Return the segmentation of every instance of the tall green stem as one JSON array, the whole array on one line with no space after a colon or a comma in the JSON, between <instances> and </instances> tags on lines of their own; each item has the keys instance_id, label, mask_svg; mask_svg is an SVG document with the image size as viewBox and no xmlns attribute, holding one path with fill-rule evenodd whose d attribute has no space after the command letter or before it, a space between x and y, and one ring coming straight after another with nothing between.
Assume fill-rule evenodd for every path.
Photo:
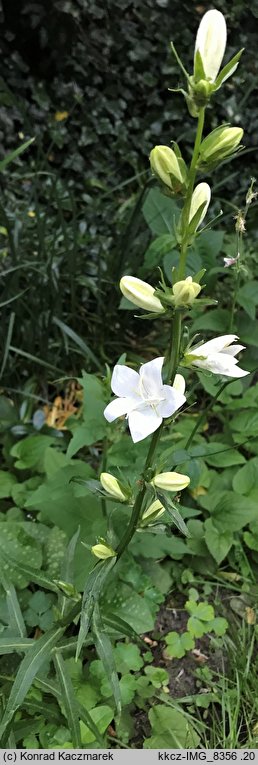
<instances>
[{"instance_id":1,"label":"tall green stem","mask_svg":"<svg viewBox=\"0 0 258 765\"><path fill-rule=\"evenodd\" d=\"M144 479L147 470L152 464L154 456L164 425L164 420L158 429L153 434L143 470L141 482L141 487L136 497L130 520L126 530L117 548L116 553L118 560L130 542L137 528L146 491L146 485ZM181 316L177 311L172 322L171 332L170 355L168 362L168 366L167 379L168 383L173 382L178 365L181 333Z\"/></svg>"},{"instance_id":2,"label":"tall green stem","mask_svg":"<svg viewBox=\"0 0 258 765\"><path fill-rule=\"evenodd\" d=\"M193 153L189 173L189 180L186 198L182 214L182 229L184 233L182 238L181 249L178 273L178 280L185 278L185 269L189 236L188 235L189 218L192 195L194 186L197 168L197 163L199 155L199 151L202 138L205 114L205 107L201 107L199 112L197 129Z\"/></svg>"},{"instance_id":3,"label":"tall green stem","mask_svg":"<svg viewBox=\"0 0 258 765\"><path fill-rule=\"evenodd\" d=\"M192 159L189 172L189 183L184 206L182 213L182 226L183 234L180 257L178 278L184 278L188 243L189 237L188 232L190 208L196 173L200 146L204 122L205 108L201 108L199 115L195 142ZM159 428L153 434L142 475L140 481L141 487L136 497L130 520L126 530L117 548L116 553L119 559L130 542L137 528L146 491L145 476L148 469L152 464L154 456L164 425L164 420ZM172 323L171 334L171 338L168 363L167 380L168 384L172 384L178 367L181 333L181 316L180 311L176 311Z\"/></svg>"}]
</instances>

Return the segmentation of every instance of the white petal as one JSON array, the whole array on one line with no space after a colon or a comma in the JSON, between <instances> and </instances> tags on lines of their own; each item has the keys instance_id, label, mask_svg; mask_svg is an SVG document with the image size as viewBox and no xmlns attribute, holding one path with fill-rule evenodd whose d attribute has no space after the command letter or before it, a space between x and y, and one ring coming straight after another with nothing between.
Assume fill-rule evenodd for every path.
<instances>
[{"instance_id":1,"label":"white petal","mask_svg":"<svg viewBox=\"0 0 258 765\"><path fill-rule=\"evenodd\" d=\"M245 349L245 346L239 345L232 345L222 350L221 353L227 354L228 355L235 356L241 351Z\"/></svg>"},{"instance_id":2,"label":"white petal","mask_svg":"<svg viewBox=\"0 0 258 765\"><path fill-rule=\"evenodd\" d=\"M171 416L175 412L185 403L186 399L184 395L173 388L172 386L164 385L162 388L163 398L166 399L158 403L156 407L157 414L163 418Z\"/></svg>"},{"instance_id":3,"label":"white petal","mask_svg":"<svg viewBox=\"0 0 258 765\"><path fill-rule=\"evenodd\" d=\"M207 359L193 362L193 365L201 369L206 369L206 370L216 374L219 374L231 377L240 377L244 376L249 373L241 369L237 365L237 360L231 356L227 354L215 353L210 355Z\"/></svg>"},{"instance_id":4,"label":"white petal","mask_svg":"<svg viewBox=\"0 0 258 765\"><path fill-rule=\"evenodd\" d=\"M124 365L116 365L114 368L111 380L111 388L115 395L122 397L137 395L139 384L139 374L135 371L128 367Z\"/></svg>"},{"instance_id":5,"label":"white petal","mask_svg":"<svg viewBox=\"0 0 258 765\"><path fill-rule=\"evenodd\" d=\"M146 405L144 409L136 411L137 410L132 411L129 415L128 420L129 427L131 434L133 442L136 443L142 440L155 431L161 425L162 421L162 417L159 417L151 407Z\"/></svg>"},{"instance_id":6,"label":"white petal","mask_svg":"<svg viewBox=\"0 0 258 765\"><path fill-rule=\"evenodd\" d=\"M180 393L184 394L185 390L185 381L184 376L178 373L175 377L173 383L173 388Z\"/></svg>"},{"instance_id":7,"label":"white petal","mask_svg":"<svg viewBox=\"0 0 258 765\"><path fill-rule=\"evenodd\" d=\"M226 348L233 342L239 338L235 335L226 335L224 336L220 336L209 341L196 348L190 349L195 355L204 356L208 356L212 353L218 353Z\"/></svg>"},{"instance_id":8,"label":"white petal","mask_svg":"<svg viewBox=\"0 0 258 765\"><path fill-rule=\"evenodd\" d=\"M107 406L104 411L104 416L109 422L113 422L117 418L128 413L128 399L124 398L117 398L110 402Z\"/></svg>"},{"instance_id":9,"label":"white petal","mask_svg":"<svg viewBox=\"0 0 258 765\"><path fill-rule=\"evenodd\" d=\"M221 63L224 55L226 44L227 35L226 24L223 14L219 11L214 9L205 13L199 26L196 39L195 52L199 49L202 59L205 73L207 77L214 81L220 68Z\"/></svg>"},{"instance_id":10,"label":"white petal","mask_svg":"<svg viewBox=\"0 0 258 765\"><path fill-rule=\"evenodd\" d=\"M159 357L146 363L141 366L139 371L140 375L140 388L141 394L143 398L150 398L159 397L161 388L163 384L162 379L161 372L164 360L164 357Z\"/></svg>"}]
</instances>

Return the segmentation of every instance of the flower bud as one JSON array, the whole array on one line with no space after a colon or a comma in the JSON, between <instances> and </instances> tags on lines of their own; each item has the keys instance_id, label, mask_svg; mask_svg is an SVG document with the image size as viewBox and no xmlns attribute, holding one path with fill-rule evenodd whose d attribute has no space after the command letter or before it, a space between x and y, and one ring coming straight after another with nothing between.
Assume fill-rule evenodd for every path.
<instances>
[{"instance_id":1,"label":"flower bud","mask_svg":"<svg viewBox=\"0 0 258 765\"><path fill-rule=\"evenodd\" d=\"M190 479L188 476L180 474L176 472L167 472L156 475L151 482L152 485L157 488L166 491L177 492L183 490L190 483Z\"/></svg>"},{"instance_id":2,"label":"flower bud","mask_svg":"<svg viewBox=\"0 0 258 765\"><path fill-rule=\"evenodd\" d=\"M202 142L200 148L200 163L210 163L219 161L235 152L241 141L243 136L243 129L236 127L225 127L221 126L212 131Z\"/></svg>"},{"instance_id":3,"label":"flower bud","mask_svg":"<svg viewBox=\"0 0 258 765\"><path fill-rule=\"evenodd\" d=\"M142 516L141 523L140 525L143 527L151 523L158 518L165 512L165 508L159 500L155 500L149 507L149 508L145 510Z\"/></svg>"},{"instance_id":4,"label":"flower bud","mask_svg":"<svg viewBox=\"0 0 258 765\"><path fill-rule=\"evenodd\" d=\"M102 486L108 494L121 502L127 501L128 497L128 493L125 492L121 484L112 474L106 473L101 473L100 477L100 481Z\"/></svg>"},{"instance_id":5,"label":"flower bud","mask_svg":"<svg viewBox=\"0 0 258 765\"><path fill-rule=\"evenodd\" d=\"M223 14L215 9L205 13L201 21L197 32L195 48L195 59L198 50L200 55L205 76L209 81L214 82L218 74L225 51L227 36L226 23Z\"/></svg>"},{"instance_id":6,"label":"flower bud","mask_svg":"<svg viewBox=\"0 0 258 765\"><path fill-rule=\"evenodd\" d=\"M195 228L198 228L205 216L209 205L211 196L211 192L210 188L208 184L204 182L198 184L194 190L192 197L190 209L189 220L190 224L196 214L196 224ZM199 209L204 203L204 206L201 212L199 218L197 214Z\"/></svg>"},{"instance_id":7,"label":"flower bud","mask_svg":"<svg viewBox=\"0 0 258 765\"><path fill-rule=\"evenodd\" d=\"M185 380L182 374L177 373L175 376L172 387L178 392L182 394L184 394L185 390Z\"/></svg>"},{"instance_id":8,"label":"flower bud","mask_svg":"<svg viewBox=\"0 0 258 765\"><path fill-rule=\"evenodd\" d=\"M201 286L197 283L193 281L191 275L184 280L177 282L173 285L172 291L175 299L175 306L186 305L191 305L201 290Z\"/></svg>"},{"instance_id":9,"label":"flower bud","mask_svg":"<svg viewBox=\"0 0 258 765\"><path fill-rule=\"evenodd\" d=\"M182 157L178 157L174 151L168 146L159 145L152 149L150 156L150 163L152 172L158 177L158 179L174 193L178 193L186 185L187 173L187 169Z\"/></svg>"},{"instance_id":10,"label":"flower bud","mask_svg":"<svg viewBox=\"0 0 258 765\"><path fill-rule=\"evenodd\" d=\"M98 558L104 560L110 557L115 557L116 555L115 551L108 545L107 544L103 542L104 543L99 543L93 546L92 545L91 552Z\"/></svg>"},{"instance_id":11,"label":"flower bud","mask_svg":"<svg viewBox=\"0 0 258 765\"><path fill-rule=\"evenodd\" d=\"M164 313L164 309L159 299L154 294L155 290L152 286L138 278L126 275L120 281L120 288L122 293L126 298L139 307L152 312L159 313Z\"/></svg>"}]
</instances>

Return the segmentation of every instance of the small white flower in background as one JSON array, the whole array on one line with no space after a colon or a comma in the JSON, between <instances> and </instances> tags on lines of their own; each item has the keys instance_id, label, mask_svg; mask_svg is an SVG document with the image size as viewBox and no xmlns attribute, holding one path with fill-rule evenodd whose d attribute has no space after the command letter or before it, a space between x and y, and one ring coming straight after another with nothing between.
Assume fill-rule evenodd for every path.
<instances>
[{"instance_id":1,"label":"small white flower in background","mask_svg":"<svg viewBox=\"0 0 258 765\"><path fill-rule=\"evenodd\" d=\"M186 475L180 474L176 472L164 472L155 476L151 482L151 484L157 488L161 489L165 491L177 492L183 490L190 482L190 478Z\"/></svg>"},{"instance_id":2,"label":"small white flower in background","mask_svg":"<svg viewBox=\"0 0 258 765\"><path fill-rule=\"evenodd\" d=\"M197 229L205 216L210 202L211 196L211 191L210 186L206 182L202 182L197 185L194 190L192 197L189 216L189 224L193 218L202 204L206 203L205 204L199 219L196 225Z\"/></svg>"},{"instance_id":3,"label":"small white flower in background","mask_svg":"<svg viewBox=\"0 0 258 765\"><path fill-rule=\"evenodd\" d=\"M201 21L197 33L195 47L195 55L198 50L201 57L206 78L212 82L216 80L225 52L227 37L227 32L225 19L222 13L215 9L206 12Z\"/></svg>"},{"instance_id":4,"label":"small white flower in background","mask_svg":"<svg viewBox=\"0 0 258 765\"><path fill-rule=\"evenodd\" d=\"M238 254L235 258L233 257L225 257L223 258L224 262L224 267L226 268L236 264L239 258L240 258L240 254L238 252Z\"/></svg>"},{"instance_id":5,"label":"small white flower in background","mask_svg":"<svg viewBox=\"0 0 258 765\"><path fill-rule=\"evenodd\" d=\"M136 277L125 275L120 279L120 289L125 298L126 298L139 307L152 312L159 313L164 313L164 309L159 299L154 294L155 291L153 287L147 283Z\"/></svg>"},{"instance_id":6,"label":"small white flower in background","mask_svg":"<svg viewBox=\"0 0 258 765\"><path fill-rule=\"evenodd\" d=\"M163 384L161 372L164 360L163 356L142 365L138 373L125 365L116 365L113 371L111 382L111 388L117 398L110 402L104 411L105 418L111 423L120 416L126 415L133 442L139 442L155 431L161 424L163 419L171 416L183 405L186 399L182 390L184 377L176 376L177 388ZM181 385L181 391L177 387Z\"/></svg>"},{"instance_id":7,"label":"small white flower in background","mask_svg":"<svg viewBox=\"0 0 258 765\"><path fill-rule=\"evenodd\" d=\"M238 367L238 361L234 356L246 347L239 345L231 345L239 338L235 335L225 335L211 340L197 347L192 347L185 355L186 363L201 369L209 371L213 373L231 377L240 378L250 373Z\"/></svg>"}]
</instances>

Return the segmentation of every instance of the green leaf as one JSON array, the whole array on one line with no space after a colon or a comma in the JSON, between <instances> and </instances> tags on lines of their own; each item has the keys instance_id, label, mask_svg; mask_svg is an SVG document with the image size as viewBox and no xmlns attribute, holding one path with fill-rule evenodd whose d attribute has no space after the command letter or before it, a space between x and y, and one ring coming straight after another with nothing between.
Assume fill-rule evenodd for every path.
<instances>
[{"instance_id":1,"label":"green leaf","mask_svg":"<svg viewBox=\"0 0 258 765\"><path fill-rule=\"evenodd\" d=\"M132 639L136 642L142 647L145 646L144 642L135 631L128 622L121 618L117 615L112 613L103 613L102 618L104 623L108 628L117 632Z\"/></svg>"},{"instance_id":2,"label":"green leaf","mask_svg":"<svg viewBox=\"0 0 258 765\"><path fill-rule=\"evenodd\" d=\"M228 623L226 619L222 617L216 617L212 620L210 629L215 632L215 634L219 637L224 635L228 627Z\"/></svg>"},{"instance_id":3,"label":"green leaf","mask_svg":"<svg viewBox=\"0 0 258 765\"><path fill-rule=\"evenodd\" d=\"M205 533L204 537L209 551L219 565L222 561L227 555L233 543L234 536L229 529L224 531L219 530L215 527L211 518L210 518L205 521L204 525L205 529Z\"/></svg>"},{"instance_id":4,"label":"green leaf","mask_svg":"<svg viewBox=\"0 0 258 765\"><path fill-rule=\"evenodd\" d=\"M19 603L14 586L6 579L2 570L0 573L0 577L1 583L5 590L6 594L6 599L9 616L9 625L13 632L20 637L26 637L26 629L24 621Z\"/></svg>"},{"instance_id":5,"label":"green leaf","mask_svg":"<svg viewBox=\"0 0 258 765\"><path fill-rule=\"evenodd\" d=\"M46 449L57 440L55 438L42 434L38 435L28 436L14 445L11 450L11 456L16 457L15 468L24 470L29 468L33 468L43 471L44 470L43 461Z\"/></svg>"},{"instance_id":6,"label":"green leaf","mask_svg":"<svg viewBox=\"0 0 258 765\"><path fill-rule=\"evenodd\" d=\"M62 701L71 735L72 743L74 748L82 748L81 731L79 721L78 707L71 679L65 662L60 652L54 653L54 662L58 679L59 681L62 697Z\"/></svg>"},{"instance_id":7,"label":"green leaf","mask_svg":"<svg viewBox=\"0 0 258 765\"><path fill-rule=\"evenodd\" d=\"M76 658L78 658L85 639L88 633L94 608L98 600L105 580L111 570L115 564L116 558L115 557L99 562L90 573L86 582L83 594L82 602L80 626L77 645Z\"/></svg>"},{"instance_id":8,"label":"green leaf","mask_svg":"<svg viewBox=\"0 0 258 765\"><path fill-rule=\"evenodd\" d=\"M0 740L4 745L8 731L8 726L10 725L15 714L23 702L26 695L34 680L35 676L40 669L42 665L49 657L50 651L56 644L63 633L65 628L60 628L50 631L38 639L30 649L21 663L17 673L8 698L0 726Z\"/></svg>"},{"instance_id":9,"label":"green leaf","mask_svg":"<svg viewBox=\"0 0 258 765\"><path fill-rule=\"evenodd\" d=\"M174 200L165 196L158 188L151 188L145 198L142 210L144 217L152 232L159 235L170 233L174 234L174 223L178 221L179 215L179 209Z\"/></svg>"},{"instance_id":10,"label":"green leaf","mask_svg":"<svg viewBox=\"0 0 258 765\"><path fill-rule=\"evenodd\" d=\"M105 705L100 705L89 711L93 722L96 726L100 734L104 734L108 726L111 722L114 716L114 711L109 706ZM80 725L81 729L81 734L82 742L83 746L94 743L93 742L98 738L86 723L81 721Z\"/></svg>"},{"instance_id":11,"label":"green leaf","mask_svg":"<svg viewBox=\"0 0 258 765\"><path fill-rule=\"evenodd\" d=\"M178 509L174 504L168 497L161 494L157 493L159 499L165 508L170 517L174 524L184 536L189 537L191 536L187 527Z\"/></svg>"},{"instance_id":12,"label":"green leaf","mask_svg":"<svg viewBox=\"0 0 258 765\"><path fill-rule=\"evenodd\" d=\"M114 650L114 654L117 671L122 674L126 673L129 671L133 671L137 672L142 668L143 664L143 660L140 653L138 646L131 643L117 643L117 644ZM146 644L144 644L144 645L146 649Z\"/></svg>"},{"instance_id":13,"label":"green leaf","mask_svg":"<svg viewBox=\"0 0 258 765\"><path fill-rule=\"evenodd\" d=\"M210 623L214 618L214 610L212 606L205 602L201 603L197 603L194 601L187 601L185 605L186 609L191 615L187 623L187 628L191 635L197 638L201 637L208 632L210 627Z\"/></svg>"},{"instance_id":14,"label":"green leaf","mask_svg":"<svg viewBox=\"0 0 258 765\"><path fill-rule=\"evenodd\" d=\"M100 380L94 375L83 372L83 377L78 380L83 388L83 401L82 422L75 421L73 425L70 426L73 436L68 447L67 456L70 458L82 448L90 445L101 439L105 436L107 424L103 413L107 402L104 395L104 389Z\"/></svg>"},{"instance_id":15,"label":"green leaf","mask_svg":"<svg viewBox=\"0 0 258 765\"><path fill-rule=\"evenodd\" d=\"M11 496L12 489L15 484L17 484L17 480L15 476L7 471L1 470L0 471L0 499L5 498Z\"/></svg>"},{"instance_id":16,"label":"green leaf","mask_svg":"<svg viewBox=\"0 0 258 765\"><path fill-rule=\"evenodd\" d=\"M242 468L234 475L232 484L234 491L241 495L248 495L252 489L258 488L258 458L254 458L249 460L246 465Z\"/></svg>"},{"instance_id":17,"label":"green leaf","mask_svg":"<svg viewBox=\"0 0 258 765\"><path fill-rule=\"evenodd\" d=\"M122 705L121 704L121 696L118 677L116 669L112 644L108 635L105 633L100 614L98 604L96 603L94 608L92 620L92 629L95 639L96 649L99 657L102 662L109 682L112 690L118 714L120 714Z\"/></svg>"},{"instance_id":18,"label":"green leaf","mask_svg":"<svg viewBox=\"0 0 258 765\"><path fill-rule=\"evenodd\" d=\"M35 644L33 639L25 638L17 638L9 637L11 638L5 637L7 638L0 638L0 655L8 654L15 652L23 652L31 649L31 647Z\"/></svg>"},{"instance_id":19,"label":"green leaf","mask_svg":"<svg viewBox=\"0 0 258 765\"><path fill-rule=\"evenodd\" d=\"M34 565L38 570L41 566L42 562L42 555L41 546L38 541L28 534L25 530L27 526L29 532L30 524L10 521L6 521L1 524L0 545L0 555L4 560L3 568L4 572L10 581L16 586L22 588L26 586L30 581L30 579L22 568L26 567L26 563L29 557L32 571Z\"/></svg>"},{"instance_id":20,"label":"green leaf","mask_svg":"<svg viewBox=\"0 0 258 765\"><path fill-rule=\"evenodd\" d=\"M192 636L189 632L187 632L180 634L174 631L172 631L165 636L165 640L167 644L166 653L169 656L173 658L182 658L188 650L193 650L195 643Z\"/></svg>"},{"instance_id":21,"label":"green leaf","mask_svg":"<svg viewBox=\"0 0 258 765\"><path fill-rule=\"evenodd\" d=\"M256 317L256 308L258 304L258 281L250 280L245 283L237 292L237 300L238 304L242 306L247 314L254 321Z\"/></svg>"},{"instance_id":22,"label":"green leaf","mask_svg":"<svg viewBox=\"0 0 258 765\"><path fill-rule=\"evenodd\" d=\"M8 561L8 566L17 570L20 574L17 574L17 579L23 583L23 579L25 579L25 587L27 583L33 582L43 588L48 589L59 594L60 590L55 584L42 573L38 573L38 570L26 565L18 558L17 559L9 553L3 549L1 551L1 555L4 560ZM2 527L1 532L2 534Z\"/></svg>"},{"instance_id":23,"label":"green leaf","mask_svg":"<svg viewBox=\"0 0 258 765\"><path fill-rule=\"evenodd\" d=\"M229 530L230 532L237 531L241 529L248 524L257 519L257 503L248 497L242 497L234 492L230 491L226 491L222 496L219 502L215 507L212 513L212 518L215 526L222 532Z\"/></svg>"},{"instance_id":24,"label":"green leaf","mask_svg":"<svg viewBox=\"0 0 258 765\"><path fill-rule=\"evenodd\" d=\"M244 50L244 48L242 48L223 68L220 72L214 83L216 91L217 90L218 90L226 79L232 74L234 70L239 61L242 54Z\"/></svg>"},{"instance_id":25,"label":"green leaf","mask_svg":"<svg viewBox=\"0 0 258 765\"><path fill-rule=\"evenodd\" d=\"M145 253L143 266L141 267L140 271L141 277L145 274L151 273L157 266L161 266L164 255L173 251L176 246L176 240L174 235L172 233L168 234L164 234L158 237L152 241Z\"/></svg>"},{"instance_id":26,"label":"green leaf","mask_svg":"<svg viewBox=\"0 0 258 765\"><path fill-rule=\"evenodd\" d=\"M189 716L184 715L182 712L164 704L157 704L149 711L148 715L152 730L153 736L144 740L143 748L152 749L180 749L197 748L200 740L199 736L192 725L189 720Z\"/></svg>"}]
</instances>

